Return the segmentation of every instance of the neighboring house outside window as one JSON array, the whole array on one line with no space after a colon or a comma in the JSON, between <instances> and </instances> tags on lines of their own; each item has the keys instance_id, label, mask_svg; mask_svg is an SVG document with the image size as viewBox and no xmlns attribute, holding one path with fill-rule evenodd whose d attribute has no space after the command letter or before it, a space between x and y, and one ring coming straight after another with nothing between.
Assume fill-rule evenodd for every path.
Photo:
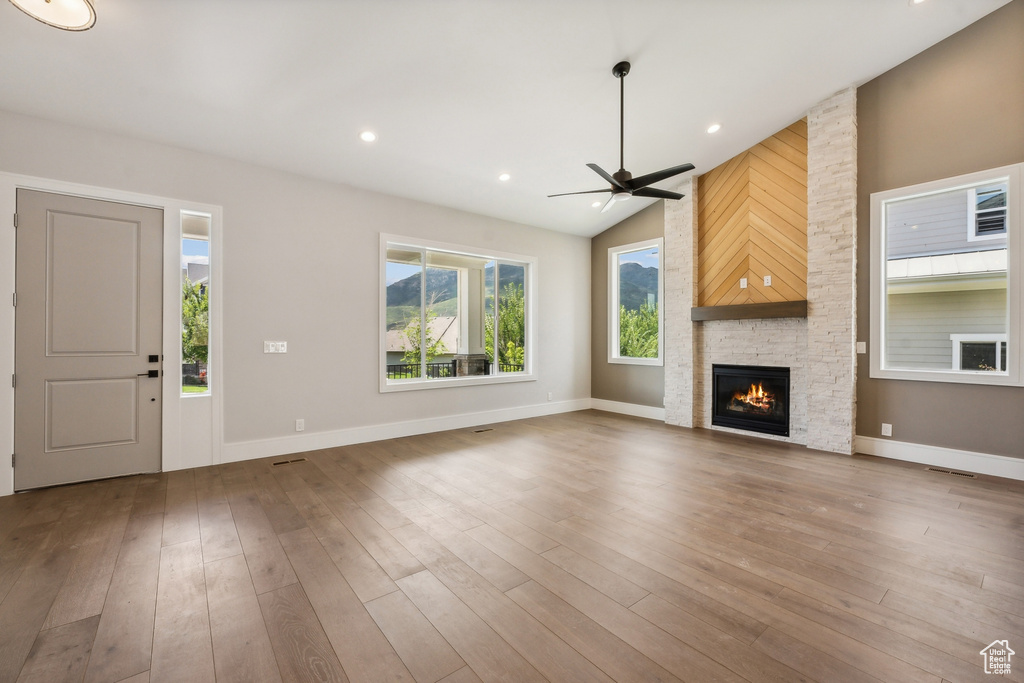
<instances>
[{"instance_id":1,"label":"neighboring house outside window","mask_svg":"<svg viewBox=\"0 0 1024 683\"><path fill-rule=\"evenodd\" d=\"M1021 383L1020 292L1020 169L1019 165L872 195L871 213L872 229L872 334L871 373L873 377L998 384Z\"/></svg>"}]
</instances>

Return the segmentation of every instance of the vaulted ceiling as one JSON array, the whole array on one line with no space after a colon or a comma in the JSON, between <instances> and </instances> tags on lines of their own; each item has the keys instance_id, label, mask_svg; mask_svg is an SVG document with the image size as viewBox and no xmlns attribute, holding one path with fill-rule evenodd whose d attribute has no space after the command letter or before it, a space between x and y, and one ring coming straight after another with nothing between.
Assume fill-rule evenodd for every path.
<instances>
[{"instance_id":1,"label":"vaulted ceiling","mask_svg":"<svg viewBox=\"0 0 1024 683\"><path fill-rule=\"evenodd\" d=\"M621 59L633 63L626 84L625 163L635 175L690 161L701 174L801 117L810 106L840 89L867 81L1005 4L1006 0L724 0L293 0L95 0L96 27L82 33L64 33L32 20L8 2L0 3L1 109L203 151L308 176L579 235L593 236L651 202L635 198L601 214L592 195L548 199L546 194L600 188L605 183L584 165L592 161L613 172L618 166L618 84L610 69ZM364 129L376 132L379 140L369 145L358 138ZM705 132L713 122L723 126L714 136Z\"/></svg>"}]
</instances>

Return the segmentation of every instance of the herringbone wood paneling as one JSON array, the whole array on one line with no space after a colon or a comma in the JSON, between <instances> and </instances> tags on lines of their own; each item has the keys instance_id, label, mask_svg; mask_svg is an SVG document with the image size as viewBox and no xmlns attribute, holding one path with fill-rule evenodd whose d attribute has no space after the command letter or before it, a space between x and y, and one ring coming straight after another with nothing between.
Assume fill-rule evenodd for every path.
<instances>
[{"instance_id":1,"label":"herringbone wood paneling","mask_svg":"<svg viewBox=\"0 0 1024 683\"><path fill-rule=\"evenodd\" d=\"M698 306L708 306L806 300L807 257L807 121L803 119L698 178ZM772 287L764 287L764 275L772 275ZM740 277L748 280L748 288L740 289Z\"/></svg>"}]
</instances>

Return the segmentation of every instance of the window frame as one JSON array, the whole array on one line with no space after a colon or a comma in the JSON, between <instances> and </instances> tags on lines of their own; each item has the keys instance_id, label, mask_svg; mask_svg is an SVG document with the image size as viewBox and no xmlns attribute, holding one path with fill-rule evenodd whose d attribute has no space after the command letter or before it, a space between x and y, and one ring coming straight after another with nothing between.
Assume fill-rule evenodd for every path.
<instances>
[{"instance_id":1,"label":"window frame","mask_svg":"<svg viewBox=\"0 0 1024 683\"><path fill-rule=\"evenodd\" d=\"M385 233L380 233L379 254L379 301L378 346L379 358L376 370L379 380L379 393L423 390L487 384L501 384L515 382L536 381L537 355L537 336L536 332L537 308L536 300L537 257L529 256L490 249L477 249L473 247ZM524 267L524 293L526 350L523 371L470 376L432 379L428 377L389 380L384 371L387 364L387 345L386 341L387 319L387 254L389 246L416 250L440 252L495 261L498 266L504 264Z\"/></svg>"},{"instance_id":2,"label":"window frame","mask_svg":"<svg viewBox=\"0 0 1024 683\"><path fill-rule=\"evenodd\" d=\"M1002 358L1001 345L1005 345L1009 342L1006 334L968 333L951 333L949 338L953 347L952 362L952 370L959 372L971 372L981 374L990 374L992 371L978 370L962 370L962 351L961 346L964 342L969 343L990 343L995 345L995 355L997 366ZM1009 354L1007 348L1007 363L1009 360ZM1002 372L1005 368L997 371Z\"/></svg>"},{"instance_id":3,"label":"window frame","mask_svg":"<svg viewBox=\"0 0 1024 683\"><path fill-rule=\"evenodd\" d=\"M874 193L870 197L870 339L870 378L1007 386L1024 386L1024 294L1022 290L1022 246L1024 230L1021 225L1024 208L1023 163L1006 166ZM1007 242L1007 372L979 372L938 369L893 369L885 367L885 357L887 286L887 250L885 226L885 211L888 203L918 197L1001 182L1007 185L1006 232L996 235ZM973 233L974 215L971 211L968 230Z\"/></svg>"},{"instance_id":4,"label":"window frame","mask_svg":"<svg viewBox=\"0 0 1024 683\"><path fill-rule=\"evenodd\" d=\"M664 238L659 237L618 246L608 247L608 363L613 364L664 366L664 329ZM652 248L658 248L658 354L656 358L636 358L619 355L619 276L618 259L619 255L648 250Z\"/></svg>"},{"instance_id":5,"label":"window frame","mask_svg":"<svg viewBox=\"0 0 1024 683\"><path fill-rule=\"evenodd\" d=\"M1009 206L1010 188L1006 187L1007 201L1007 206L1002 208L985 209L980 213L992 213L1002 210L1005 214L1003 231L979 234L977 221L978 217L977 202L977 194L978 186L969 189L967 198L968 202L967 242L980 242L991 240L1006 239L1009 232ZM1007 183L997 183L1001 185Z\"/></svg>"}]
</instances>

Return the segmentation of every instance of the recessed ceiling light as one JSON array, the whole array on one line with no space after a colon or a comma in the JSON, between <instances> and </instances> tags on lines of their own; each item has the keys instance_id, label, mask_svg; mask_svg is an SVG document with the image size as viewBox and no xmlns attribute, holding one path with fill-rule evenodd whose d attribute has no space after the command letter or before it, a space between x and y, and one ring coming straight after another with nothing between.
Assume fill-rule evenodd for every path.
<instances>
[{"instance_id":1,"label":"recessed ceiling light","mask_svg":"<svg viewBox=\"0 0 1024 683\"><path fill-rule=\"evenodd\" d=\"M83 31L89 29L95 24L96 18L95 12L89 0L62 0L56 3L49 0L10 0L13 4L25 13L43 23L59 29L71 31Z\"/></svg>"},{"instance_id":2,"label":"recessed ceiling light","mask_svg":"<svg viewBox=\"0 0 1024 683\"><path fill-rule=\"evenodd\" d=\"M715 123L708 127L706 131L709 134L713 134L717 132L721 129L721 124Z\"/></svg>"},{"instance_id":3,"label":"recessed ceiling light","mask_svg":"<svg viewBox=\"0 0 1024 683\"><path fill-rule=\"evenodd\" d=\"M502 173L498 178L501 182L509 181L511 177L510 174L506 173Z\"/></svg>"},{"instance_id":4,"label":"recessed ceiling light","mask_svg":"<svg viewBox=\"0 0 1024 683\"><path fill-rule=\"evenodd\" d=\"M597 208L601 206L602 206L602 202L598 201L596 201L592 203L592 207Z\"/></svg>"},{"instance_id":5,"label":"recessed ceiling light","mask_svg":"<svg viewBox=\"0 0 1024 683\"><path fill-rule=\"evenodd\" d=\"M367 130L360 133L360 139L365 142L370 143L377 141L377 135L372 131Z\"/></svg>"},{"instance_id":6,"label":"recessed ceiling light","mask_svg":"<svg viewBox=\"0 0 1024 683\"><path fill-rule=\"evenodd\" d=\"M910 0L910 6L923 4L926 0Z\"/></svg>"}]
</instances>

